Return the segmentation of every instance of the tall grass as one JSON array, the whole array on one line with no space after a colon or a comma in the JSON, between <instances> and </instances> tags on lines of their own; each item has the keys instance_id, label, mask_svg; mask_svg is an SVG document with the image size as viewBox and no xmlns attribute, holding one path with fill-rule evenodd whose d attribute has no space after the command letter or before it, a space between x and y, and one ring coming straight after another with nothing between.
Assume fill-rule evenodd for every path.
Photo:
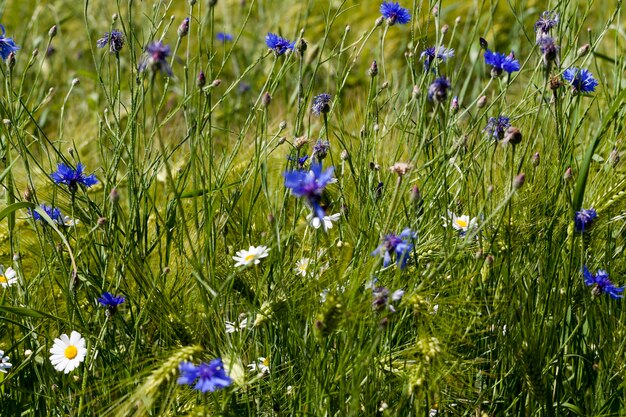
<instances>
[{"instance_id":1,"label":"tall grass","mask_svg":"<svg viewBox=\"0 0 626 417\"><path fill-rule=\"evenodd\" d=\"M625 414L626 314L622 302L585 285L581 269L606 270L615 285L625 285L626 179L619 155L623 147L626 94L625 28L620 2L402 1L413 17L407 26L378 21L380 3L348 0L308 1L52 1L47 3L0 1L0 22L21 49L2 68L0 173L2 264L17 271L17 283L0 289L0 347L13 366L0 375L1 416L339 415L616 416ZM341 214L330 230L313 228L307 217L312 209L284 186L284 172L299 169L298 159L310 154L319 138L331 143L323 168L333 166L337 182L328 186L321 201L326 214ZM222 390L203 393L177 383L181 361L206 362L221 356L233 384ZM87 340L86 360L70 374L56 371L48 358L55 338L76 330ZM406 269L393 262L387 268L373 252L390 233L399 234L407 227L414 233ZM560 14L552 33L560 47L559 60L546 70L533 25L545 9ZM73 191L50 178L60 162L75 167L81 161L100 183ZM137 71L147 44L160 40L171 47L172 78L159 71ZM479 41L482 37L492 51L515 53L522 70L492 79ZM506 114L523 137L517 146L493 139L484 131L490 118ZM592 94L575 94L561 76L568 67L588 68L600 84ZM420 54L429 46L454 48L454 57L426 72ZM234 267L236 251L267 245L270 255L247 267ZM126 42L119 54L97 48L96 41L112 29L123 32ZM268 31L296 42L293 52L278 56L264 45ZM599 217L585 234L574 230L574 213L594 206ZM429 85L443 74L453 85L442 103L428 100ZM44 202L78 222L76 226L61 225L37 207ZM331 94L330 112L317 116L310 111L313 96ZM106 309L96 300L106 291L126 298L117 309ZM452 228L450 213L476 219L465 233ZM405 292L400 302L375 298L382 287ZM269 373L249 369L260 357L267 358ZM176 30L185 17L190 17L190 34L180 37ZM389 169L399 161L411 165L403 176ZM302 259L309 260L305 276L295 268ZM232 34L232 41L217 40L219 31ZM367 71L376 60L379 73ZM238 331L226 332L226 320Z\"/></svg>"}]
</instances>

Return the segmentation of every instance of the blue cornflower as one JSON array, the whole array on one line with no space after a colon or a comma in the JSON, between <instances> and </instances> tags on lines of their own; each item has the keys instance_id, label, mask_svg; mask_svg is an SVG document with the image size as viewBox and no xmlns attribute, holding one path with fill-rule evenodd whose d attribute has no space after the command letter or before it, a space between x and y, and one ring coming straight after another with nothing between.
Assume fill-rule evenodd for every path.
<instances>
[{"instance_id":1,"label":"blue cornflower","mask_svg":"<svg viewBox=\"0 0 626 417\"><path fill-rule=\"evenodd\" d=\"M102 38L97 41L97 48L104 48L108 43L110 53L119 53L123 46L125 42L125 38L123 33L119 31L114 30L110 32L105 32Z\"/></svg>"},{"instance_id":2,"label":"blue cornflower","mask_svg":"<svg viewBox=\"0 0 626 417\"><path fill-rule=\"evenodd\" d=\"M395 255L396 262L400 267L402 269L406 267L411 251L413 248L412 240L418 236L408 228L405 228L400 235L390 234L386 235L381 244L371 255L376 256L378 255L383 257L383 267L386 267L390 265L392 261L392 255Z\"/></svg>"},{"instance_id":3,"label":"blue cornflower","mask_svg":"<svg viewBox=\"0 0 626 417\"><path fill-rule=\"evenodd\" d=\"M581 93L589 93L594 91L598 83L594 78L591 72L586 69L580 69L573 67L565 70L563 74L563 78L571 84L574 92Z\"/></svg>"},{"instance_id":4,"label":"blue cornflower","mask_svg":"<svg viewBox=\"0 0 626 417\"><path fill-rule=\"evenodd\" d=\"M90 187L98 183L94 173L87 176L83 173L84 167L82 163L78 163L75 170L63 163L59 163L57 166L57 171L51 174L51 178L58 184L64 184L68 186L70 192L74 193L77 189L79 184Z\"/></svg>"},{"instance_id":5,"label":"blue cornflower","mask_svg":"<svg viewBox=\"0 0 626 417\"><path fill-rule=\"evenodd\" d=\"M537 33L537 41L543 34L548 34L550 30L558 24L559 20L559 15L554 11L544 11L540 16L540 17L535 24L535 30Z\"/></svg>"},{"instance_id":6,"label":"blue cornflower","mask_svg":"<svg viewBox=\"0 0 626 417\"><path fill-rule=\"evenodd\" d=\"M588 209L582 209L576 212L574 222L575 220L575 230L580 233L584 233L586 231L591 228L594 222L597 217L597 211L593 208Z\"/></svg>"},{"instance_id":7,"label":"blue cornflower","mask_svg":"<svg viewBox=\"0 0 626 417\"><path fill-rule=\"evenodd\" d=\"M553 38L549 36L544 36L537 42L543 55L546 65L551 62L557 59L560 48L555 42Z\"/></svg>"},{"instance_id":8,"label":"blue cornflower","mask_svg":"<svg viewBox=\"0 0 626 417\"><path fill-rule=\"evenodd\" d=\"M427 71L431 68L431 64L436 60L438 60L445 63L448 59L454 57L454 50L447 48L443 46L437 47L439 48L431 47L424 50L420 55L420 60L424 59L424 70Z\"/></svg>"},{"instance_id":9,"label":"blue cornflower","mask_svg":"<svg viewBox=\"0 0 626 417\"><path fill-rule=\"evenodd\" d=\"M326 140L318 139L316 143L314 145L312 151L312 158L313 158L319 162L321 162L327 155L330 148L330 143Z\"/></svg>"},{"instance_id":10,"label":"blue cornflower","mask_svg":"<svg viewBox=\"0 0 626 417\"><path fill-rule=\"evenodd\" d=\"M387 21L388 25L401 24L405 24L409 22L411 18L411 15L408 10L400 6L399 2L390 2L384 1L380 7L380 12Z\"/></svg>"},{"instance_id":11,"label":"blue cornflower","mask_svg":"<svg viewBox=\"0 0 626 417\"><path fill-rule=\"evenodd\" d=\"M212 360L209 364L203 363L197 366L187 362L181 362L179 366L180 375L177 382L182 385L191 385L195 383L194 389L204 393L209 392L214 392L217 390L228 387L232 384L232 379L226 374L221 357Z\"/></svg>"},{"instance_id":12,"label":"blue cornflower","mask_svg":"<svg viewBox=\"0 0 626 417\"><path fill-rule=\"evenodd\" d=\"M447 91L451 88L451 84L449 80L445 77L440 77L435 79L428 89L428 99L436 103L440 103L444 102L447 98Z\"/></svg>"},{"instance_id":13,"label":"blue cornflower","mask_svg":"<svg viewBox=\"0 0 626 417\"><path fill-rule=\"evenodd\" d=\"M603 270L598 270L596 275L591 274L586 265L583 268L583 273L584 281L587 286L594 286L592 292L595 296L599 296L604 293L616 299L619 298L623 298L623 294L620 294L624 291L624 287L616 287L610 280L607 272Z\"/></svg>"},{"instance_id":14,"label":"blue cornflower","mask_svg":"<svg viewBox=\"0 0 626 417\"><path fill-rule=\"evenodd\" d=\"M511 125L510 120L508 117L501 115L496 118L494 117L490 117L487 125L484 130L492 137L497 140L503 139L506 131Z\"/></svg>"},{"instance_id":15,"label":"blue cornflower","mask_svg":"<svg viewBox=\"0 0 626 417\"><path fill-rule=\"evenodd\" d=\"M64 219L61 213L60 209L49 206L45 204L41 204L40 206L43 211L55 222L59 224L64 224ZM47 224L45 219L41 215L41 214L34 210L28 209L29 212L35 221L41 221L44 225Z\"/></svg>"},{"instance_id":16,"label":"blue cornflower","mask_svg":"<svg viewBox=\"0 0 626 417\"><path fill-rule=\"evenodd\" d=\"M304 197L313 211L313 216L322 220L326 214L320 203L324 190L328 184L335 182L333 175L334 167L330 167L326 171L322 172L322 163L313 162L308 172L300 170L292 171L287 171L283 174L285 179L285 186L291 189L291 193L297 197Z\"/></svg>"},{"instance_id":17,"label":"blue cornflower","mask_svg":"<svg viewBox=\"0 0 626 417\"><path fill-rule=\"evenodd\" d=\"M102 306L110 308L115 308L119 305L125 302L125 297L121 296L115 296L113 295L109 292L104 292L101 297L96 300L102 305Z\"/></svg>"},{"instance_id":18,"label":"blue cornflower","mask_svg":"<svg viewBox=\"0 0 626 417\"><path fill-rule=\"evenodd\" d=\"M145 53L140 62L138 69L141 73L148 68L154 71L160 70L160 71L165 73L172 78L173 73L171 68L166 59L171 55L171 49L169 45L164 45L160 40L147 45L145 49Z\"/></svg>"},{"instance_id":19,"label":"blue cornflower","mask_svg":"<svg viewBox=\"0 0 626 417\"><path fill-rule=\"evenodd\" d=\"M277 35L272 33L268 33L266 37L266 45L275 52L277 56L283 55L287 50L293 50L295 46L295 42L291 42L288 40Z\"/></svg>"},{"instance_id":20,"label":"blue cornflower","mask_svg":"<svg viewBox=\"0 0 626 417\"><path fill-rule=\"evenodd\" d=\"M224 43L232 41L234 39L232 35L227 33L222 32L218 32L216 35L216 39L219 41Z\"/></svg>"},{"instance_id":21,"label":"blue cornflower","mask_svg":"<svg viewBox=\"0 0 626 417\"><path fill-rule=\"evenodd\" d=\"M178 384L183 385L192 385L197 378L198 374L198 368L190 362L183 361L179 365L179 369L180 375L177 381Z\"/></svg>"},{"instance_id":22,"label":"blue cornflower","mask_svg":"<svg viewBox=\"0 0 626 417\"><path fill-rule=\"evenodd\" d=\"M0 37L0 55L4 61L6 60L12 52L14 53L20 49L15 43L12 38L5 38L5 29L3 25L0 25L0 30L2 31L2 35Z\"/></svg>"},{"instance_id":23,"label":"blue cornflower","mask_svg":"<svg viewBox=\"0 0 626 417\"><path fill-rule=\"evenodd\" d=\"M510 74L513 72L519 71L520 67L520 64L518 60L516 60L513 53L507 56L501 53L490 51L488 48L484 54L485 63L492 66L491 73L493 77L497 77L501 75L503 70Z\"/></svg>"},{"instance_id":24,"label":"blue cornflower","mask_svg":"<svg viewBox=\"0 0 626 417\"><path fill-rule=\"evenodd\" d=\"M330 102L332 98L330 94L324 93L314 96L312 107L312 113L318 116L322 114L328 113L330 110Z\"/></svg>"}]
</instances>

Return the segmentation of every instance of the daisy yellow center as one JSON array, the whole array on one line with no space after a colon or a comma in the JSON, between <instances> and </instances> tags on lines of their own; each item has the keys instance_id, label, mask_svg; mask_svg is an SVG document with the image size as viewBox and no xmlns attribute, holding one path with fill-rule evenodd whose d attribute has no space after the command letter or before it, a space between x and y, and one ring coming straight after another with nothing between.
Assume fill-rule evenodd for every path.
<instances>
[{"instance_id":1,"label":"daisy yellow center","mask_svg":"<svg viewBox=\"0 0 626 417\"><path fill-rule=\"evenodd\" d=\"M267 367L269 366L269 357L267 358L265 358L262 362L263 365Z\"/></svg>"},{"instance_id":2,"label":"daisy yellow center","mask_svg":"<svg viewBox=\"0 0 626 417\"><path fill-rule=\"evenodd\" d=\"M462 228L466 228L468 225L468 223L464 220L460 219L456 219L455 221L458 226Z\"/></svg>"},{"instance_id":3,"label":"daisy yellow center","mask_svg":"<svg viewBox=\"0 0 626 417\"><path fill-rule=\"evenodd\" d=\"M253 254L249 254L245 256L244 260L247 262L252 261L255 257L255 255Z\"/></svg>"},{"instance_id":4,"label":"daisy yellow center","mask_svg":"<svg viewBox=\"0 0 626 417\"><path fill-rule=\"evenodd\" d=\"M6 277L4 275L0 274L0 283L8 283L8 281Z\"/></svg>"},{"instance_id":5,"label":"daisy yellow center","mask_svg":"<svg viewBox=\"0 0 626 417\"><path fill-rule=\"evenodd\" d=\"M73 359L77 356L78 352L77 348L75 346L71 345L65 349L64 354L67 359Z\"/></svg>"}]
</instances>

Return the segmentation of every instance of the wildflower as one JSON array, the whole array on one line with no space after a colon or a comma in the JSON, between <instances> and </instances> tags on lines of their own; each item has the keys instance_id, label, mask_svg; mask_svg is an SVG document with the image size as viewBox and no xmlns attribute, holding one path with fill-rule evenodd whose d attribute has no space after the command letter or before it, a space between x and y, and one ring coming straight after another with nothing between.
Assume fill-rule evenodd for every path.
<instances>
[{"instance_id":1,"label":"wildflower","mask_svg":"<svg viewBox=\"0 0 626 417\"><path fill-rule=\"evenodd\" d=\"M87 176L83 173L84 167L82 163L78 163L75 170L63 163L59 163L57 166L57 171L51 174L51 178L58 184L64 184L68 186L70 192L74 193L77 189L79 184L88 187L90 187L98 183L94 173Z\"/></svg>"},{"instance_id":2,"label":"wildflower","mask_svg":"<svg viewBox=\"0 0 626 417\"><path fill-rule=\"evenodd\" d=\"M323 192L327 185L334 182L333 174L334 168L333 166L322 172L322 164L316 162L311 164L310 171L287 171L283 174L285 179L285 186L291 189L291 193L297 197L304 197L311 208L315 217L322 219L327 215L320 204Z\"/></svg>"},{"instance_id":3,"label":"wildflower","mask_svg":"<svg viewBox=\"0 0 626 417\"><path fill-rule=\"evenodd\" d=\"M312 157L315 158L316 161L321 162L327 156L330 146L329 142L326 140L318 139L318 140L313 147L312 153Z\"/></svg>"},{"instance_id":4,"label":"wildflower","mask_svg":"<svg viewBox=\"0 0 626 417\"><path fill-rule=\"evenodd\" d=\"M269 256L269 250L266 246L262 246L256 247L251 245L248 250L239 250L233 258L236 262L235 267L242 266L248 266L253 263L256 265L260 263L260 259Z\"/></svg>"},{"instance_id":5,"label":"wildflower","mask_svg":"<svg viewBox=\"0 0 626 417\"><path fill-rule=\"evenodd\" d=\"M295 270L297 274L303 276L301 277L306 277L308 273L308 269L312 261L308 258L303 258L299 260L298 260L296 264Z\"/></svg>"},{"instance_id":6,"label":"wildflower","mask_svg":"<svg viewBox=\"0 0 626 417\"><path fill-rule=\"evenodd\" d=\"M376 60L374 60L371 65L368 71L368 75L373 78L377 76L378 74L378 66Z\"/></svg>"},{"instance_id":7,"label":"wildflower","mask_svg":"<svg viewBox=\"0 0 626 417\"><path fill-rule=\"evenodd\" d=\"M189 18L185 18L181 23L177 31L178 36L181 38L186 36L189 32L189 26L190 20Z\"/></svg>"},{"instance_id":8,"label":"wildflower","mask_svg":"<svg viewBox=\"0 0 626 417\"><path fill-rule=\"evenodd\" d=\"M115 308L119 305L125 302L125 297L121 296L115 296L113 295L109 292L104 292L101 297L96 300L103 306L109 308Z\"/></svg>"},{"instance_id":9,"label":"wildflower","mask_svg":"<svg viewBox=\"0 0 626 417\"><path fill-rule=\"evenodd\" d=\"M297 165L300 169L303 168L306 162L309 158L308 154L298 158L293 156L288 156L287 158L289 161L296 162Z\"/></svg>"},{"instance_id":10,"label":"wildflower","mask_svg":"<svg viewBox=\"0 0 626 417\"><path fill-rule=\"evenodd\" d=\"M537 40L543 36L548 34L552 28L558 24L559 20L559 14L553 11L544 11L540 16L540 17L535 24L535 31L537 34Z\"/></svg>"},{"instance_id":11,"label":"wildflower","mask_svg":"<svg viewBox=\"0 0 626 417\"><path fill-rule=\"evenodd\" d=\"M401 24L405 24L409 22L411 18L411 15L408 10L400 6L399 2L390 2L384 1L380 7L380 12L386 20L388 25Z\"/></svg>"},{"instance_id":12,"label":"wildflower","mask_svg":"<svg viewBox=\"0 0 626 417\"><path fill-rule=\"evenodd\" d=\"M403 269L405 268L409 258L410 253L413 248L411 240L418 236L408 228L405 228L399 236L392 233L385 236L380 246L370 255L374 256L379 255L383 257L383 267L386 267L390 265L392 261L392 255L394 255L396 259L396 263Z\"/></svg>"},{"instance_id":13,"label":"wildflower","mask_svg":"<svg viewBox=\"0 0 626 417\"><path fill-rule=\"evenodd\" d=\"M447 98L447 91L451 88L451 84L449 80L445 77L440 77L435 79L428 89L428 99L436 103L440 103L444 102Z\"/></svg>"},{"instance_id":14,"label":"wildflower","mask_svg":"<svg viewBox=\"0 0 626 417\"><path fill-rule=\"evenodd\" d=\"M69 337L65 334L62 335L54 340L54 344L50 351L51 355L50 360L55 369L60 372L62 371L67 374L77 368L81 362L83 362L86 356L87 352L85 345L85 339L76 331L72 331Z\"/></svg>"},{"instance_id":15,"label":"wildflower","mask_svg":"<svg viewBox=\"0 0 626 417\"><path fill-rule=\"evenodd\" d=\"M16 283L17 283L17 274L15 270L11 267L6 268L5 270L3 265L0 265L0 286L6 288Z\"/></svg>"},{"instance_id":16,"label":"wildflower","mask_svg":"<svg viewBox=\"0 0 626 417\"><path fill-rule=\"evenodd\" d=\"M508 117L501 115L496 118L494 117L490 117L487 125L484 130L489 134L489 136L497 140L503 139L506 131L511 125Z\"/></svg>"},{"instance_id":17,"label":"wildflower","mask_svg":"<svg viewBox=\"0 0 626 417\"><path fill-rule=\"evenodd\" d=\"M319 116L319 115L328 113L330 111L330 107L331 95L326 93L322 93L322 94L315 96L313 100L312 110L313 114Z\"/></svg>"},{"instance_id":18,"label":"wildflower","mask_svg":"<svg viewBox=\"0 0 626 417\"><path fill-rule=\"evenodd\" d=\"M493 52L487 49L484 54L485 59L485 63L492 66L491 74L493 78L500 76L503 70L509 74L520 70L520 63L515 59L513 54L505 56L503 53Z\"/></svg>"},{"instance_id":19,"label":"wildflower","mask_svg":"<svg viewBox=\"0 0 626 417\"><path fill-rule=\"evenodd\" d=\"M65 226L69 227L73 227L77 225L79 223L79 219L74 219L68 216L64 216L62 224Z\"/></svg>"},{"instance_id":20,"label":"wildflower","mask_svg":"<svg viewBox=\"0 0 626 417\"><path fill-rule=\"evenodd\" d=\"M171 67L167 62L167 58L171 55L171 49L169 45L165 45L160 41L150 43L146 46L144 55L139 65L138 70L142 72L149 68L150 70L154 71L158 70L165 73L171 78L173 74Z\"/></svg>"},{"instance_id":21,"label":"wildflower","mask_svg":"<svg viewBox=\"0 0 626 417\"><path fill-rule=\"evenodd\" d=\"M243 319L237 322L235 322L225 321L225 332L228 333L233 333L238 332L247 328L247 317L244 317Z\"/></svg>"},{"instance_id":22,"label":"wildflower","mask_svg":"<svg viewBox=\"0 0 626 417\"><path fill-rule=\"evenodd\" d=\"M454 229L458 231L460 236L464 236L469 230L477 226L477 218L470 219L468 215L457 216L452 212L448 210L448 217L444 219L444 227L450 226Z\"/></svg>"},{"instance_id":23,"label":"wildflower","mask_svg":"<svg viewBox=\"0 0 626 417\"><path fill-rule=\"evenodd\" d=\"M45 205L46 204L41 204L40 206L43 211L55 222L59 224L63 224L64 220L62 215L60 209ZM40 213L35 210L30 210L29 208L29 212L32 216L35 221L40 221L46 225L46 220L42 217Z\"/></svg>"},{"instance_id":24,"label":"wildflower","mask_svg":"<svg viewBox=\"0 0 626 417\"><path fill-rule=\"evenodd\" d=\"M295 46L295 42L292 42L277 35L272 33L268 33L266 37L266 45L275 52L276 55L278 56L282 55L289 50L293 50Z\"/></svg>"},{"instance_id":25,"label":"wildflower","mask_svg":"<svg viewBox=\"0 0 626 417\"><path fill-rule=\"evenodd\" d=\"M254 372L258 372L259 374L266 375L270 373L270 369L269 365L270 365L269 357L267 358L263 357L259 357L256 362L250 363L252 364L247 365L253 373Z\"/></svg>"},{"instance_id":26,"label":"wildflower","mask_svg":"<svg viewBox=\"0 0 626 417\"><path fill-rule=\"evenodd\" d=\"M584 283L588 286L593 286L592 292L594 296L599 296L604 293L616 299L619 298L623 298L623 294L620 294L624 291L624 287L616 287L610 280L607 272L603 270L598 270L596 275L594 275L588 270L587 266L583 266L583 271Z\"/></svg>"},{"instance_id":27,"label":"wildflower","mask_svg":"<svg viewBox=\"0 0 626 417\"><path fill-rule=\"evenodd\" d=\"M12 38L5 38L5 29L3 25L0 25L0 30L2 31L2 35L0 37L0 55L4 61L7 59L11 53L17 52L20 48L15 43Z\"/></svg>"},{"instance_id":28,"label":"wildflower","mask_svg":"<svg viewBox=\"0 0 626 417\"><path fill-rule=\"evenodd\" d=\"M216 35L216 39L221 42L223 43L230 42L234 39L232 35L228 33L222 32L218 32Z\"/></svg>"},{"instance_id":29,"label":"wildflower","mask_svg":"<svg viewBox=\"0 0 626 417\"><path fill-rule=\"evenodd\" d=\"M563 78L571 84L572 88L575 93L589 93L594 91L598 83L594 78L591 72L585 69L580 69L572 67L565 70L563 74Z\"/></svg>"},{"instance_id":30,"label":"wildflower","mask_svg":"<svg viewBox=\"0 0 626 417\"><path fill-rule=\"evenodd\" d=\"M177 381L178 384L191 386L195 383L194 389L203 392L201 393L212 392L232 385L232 379L226 374L221 357L212 360L209 364L203 363L197 366L189 362L181 362L179 366L180 375Z\"/></svg>"},{"instance_id":31,"label":"wildflower","mask_svg":"<svg viewBox=\"0 0 626 417\"><path fill-rule=\"evenodd\" d=\"M9 363L10 358L8 356L4 356L4 351L0 349L0 372L7 373L7 370L12 367L12 363Z\"/></svg>"},{"instance_id":32,"label":"wildflower","mask_svg":"<svg viewBox=\"0 0 626 417\"><path fill-rule=\"evenodd\" d=\"M588 209L582 209L575 213L575 230L580 233L583 233L593 226L594 221L597 217L597 211L593 208Z\"/></svg>"},{"instance_id":33,"label":"wildflower","mask_svg":"<svg viewBox=\"0 0 626 417\"><path fill-rule=\"evenodd\" d=\"M454 57L454 50L447 48L443 46L439 46L438 48L434 47L429 47L423 51L420 55L420 60L424 59L424 70L427 71L430 69L433 62L437 61L445 63L448 59Z\"/></svg>"},{"instance_id":34,"label":"wildflower","mask_svg":"<svg viewBox=\"0 0 626 417\"><path fill-rule=\"evenodd\" d=\"M339 219L341 214L337 213L330 215L325 215L320 221L320 218L316 216L312 213L307 216L307 219L313 228L319 229L323 224L324 230L333 229L333 223L336 223Z\"/></svg>"},{"instance_id":35,"label":"wildflower","mask_svg":"<svg viewBox=\"0 0 626 417\"><path fill-rule=\"evenodd\" d=\"M396 310L392 303L400 301L404 295L405 292L402 290L396 290L391 296L391 302L389 299L389 290L385 287L376 287L372 289L373 300L372 303L372 308L376 311L381 311L388 308L390 312L395 313Z\"/></svg>"},{"instance_id":36,"label":"wildflower","mask_svg":"<svg viewBox=\"0 0 626 417\"><path fill-rule=\"evenodd\" d=\"M557 44L556 46L554 39L548 36L543 36L538 42L541 52L543 55L545 66L557 59L560 48Z\"/></svg>"},{"instance_id":37,"label":"wildflower","mask_svg":"<svg viewBox=\"0 0 626 417\"><path fill-rule=\"evenodd\" d=\"M110 53L119 53L124 45L125 43L125 38L123 33L119 31L114 30L110 32L105 32L102 38L97 41L97 48L104 48L108 44Z\"/></svg>"},{"instance_id":38,"label":"wildflower","mask_svg":"<svg viewBox=\"0 0 626 417\"><path fill-rule=\"evenodd\" d=\"M390 167L390 171L397 174L399 177L403 177L405 175L412 169L413 169L413 165L407 163L401 162L397 162L392 166Z\"/></svg>"},{"instance_id":39,"label":"wildflower","mask_svg":"<svg viewBox=\"0 0 626 417\"><path fill-rule=\"evenodd\" d=\"M458 96L454 96L451 102L450 109L451 113L455 114L457 113L459 109L459 105Z\"/></svg>"}]
</instances>

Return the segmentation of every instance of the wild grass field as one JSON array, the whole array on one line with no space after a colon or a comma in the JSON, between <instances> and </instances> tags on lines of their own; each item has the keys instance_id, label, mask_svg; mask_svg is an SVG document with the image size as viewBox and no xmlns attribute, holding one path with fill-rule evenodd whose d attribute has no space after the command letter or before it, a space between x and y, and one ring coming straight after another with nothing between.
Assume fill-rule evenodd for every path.
<instances>
[{"instance_id":1,"label":"wild grass field","mask_svg":"<svg viewBox=\"0 0 626 417\"><path fill-rule=\"evenodd\" d=\"M1 112L0 141L0 416L626 416L626 312L622 296L626 278L626 177L622 155L626 139L626 27L621 1L431 0L372 1L366 0L48 0L0 0Z\"/></svg>"}]
</instances>

